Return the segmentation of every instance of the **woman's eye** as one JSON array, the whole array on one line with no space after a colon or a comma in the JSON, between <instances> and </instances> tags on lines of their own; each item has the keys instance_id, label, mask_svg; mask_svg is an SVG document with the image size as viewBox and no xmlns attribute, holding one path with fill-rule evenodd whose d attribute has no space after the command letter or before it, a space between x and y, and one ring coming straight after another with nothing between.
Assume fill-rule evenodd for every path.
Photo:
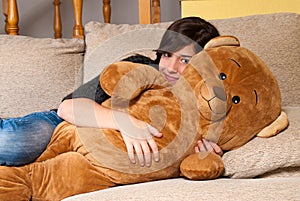
<instances>
[{"instance_id":1,"label":"woman's eye","mask_svg":"<svg viewBox=\"0 0 300 201\"><path fill-rule=\"evenodd\" d=\"M162 56L167 57L171 57L171 54L167 52L166 52L162 54L164 55Z\"/></svg>"},{"instance_id":2,"label":"woman's eye","mask_svg":"<svg viewBox=\"0 0 300 201\"><path fill-rule=\"evenodd\" d=\"M225 80L227 77L225 73L220 73L219 76L220 81L221 80Z\"/></svg>"},{"instance_id":3,"label":"woman's eye","mask_svg":"<svg viewBox=\"0 0 300 201\"><path fill-rule=\"evenodd\" d=\"M181 60L181 63L188 64L190 60L185 58L181 58L180 62Z\"/></svg>"}]
</instances>

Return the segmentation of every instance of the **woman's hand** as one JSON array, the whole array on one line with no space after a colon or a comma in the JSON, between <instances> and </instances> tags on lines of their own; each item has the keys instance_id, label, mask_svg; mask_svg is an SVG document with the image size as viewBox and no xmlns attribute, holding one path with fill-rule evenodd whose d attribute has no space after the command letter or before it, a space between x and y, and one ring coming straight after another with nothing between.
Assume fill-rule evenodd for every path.
<instances>
[{"instance_id":1,"label":"woman's hand","mask_svg":"<svg viewBox=\"0 0 300 201\"><path fill-rule=\"evenodd\" d=\"M112 112L116 114L114 114L115 121L117 125L119 131L120 131L127 149L128 156L132 163L136 163L135 154L139 162L140 166L151 166L151 162L152 154L155 161L159 161L159 154L157 145L153 138L153 137L162 137L162 134L153 127L148 124L133 117L125 113L119 112Z\"/></svg>"},{"instance_id":2,"label":"woman's hand","mask_svg":"<svg viewBox=\"0 0 300 201\"><path fill-rule=\"evenodd\" d=\"M203 152L212 152L212 151L221 156L223 155L223 152L221 148L215 143L211 141L209 141L205 139L200 139L202 140L199 140L196 147L195 146L195 151L196 153Z\"/></svg>"}]
</instances>

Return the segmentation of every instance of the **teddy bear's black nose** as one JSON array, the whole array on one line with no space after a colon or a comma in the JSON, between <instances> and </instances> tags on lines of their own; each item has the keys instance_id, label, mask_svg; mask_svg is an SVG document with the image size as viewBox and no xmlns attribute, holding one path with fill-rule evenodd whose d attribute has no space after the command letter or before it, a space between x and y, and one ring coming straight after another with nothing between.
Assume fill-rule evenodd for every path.
<instances>
[{"instance_id":1,"label":"teddy bear's black nose","mask_svg":"<svg viewBox=\"0 0 300 201\"><path fill-rule=\"evenodd\" d=\"M226 97L227 97L224 89L223 88L214 86L213 89L214 93L216 97L223 101L226 101Z\"/></svg>"}]
</instances>

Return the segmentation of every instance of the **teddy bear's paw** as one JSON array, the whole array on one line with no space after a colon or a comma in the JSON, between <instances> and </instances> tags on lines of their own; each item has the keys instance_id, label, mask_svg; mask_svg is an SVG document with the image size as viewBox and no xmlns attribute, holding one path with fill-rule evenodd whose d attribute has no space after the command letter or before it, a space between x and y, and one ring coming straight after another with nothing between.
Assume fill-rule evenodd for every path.
<instances>
[{"instance_id":1,"label":"teddy bear's paw","mask_svg":"<svg viewBox=\"0 0 300 201\"><path fill-rule=\"evenodd\" d=\"M182 175L192 180L201 180L214 179L220 177L224 171L224 165L222 160L220 156L214 153L210 152L199 152L201 153L196 153L189 156L183 160L180 166L180 168Z\"/></svg>"}]
</instances>

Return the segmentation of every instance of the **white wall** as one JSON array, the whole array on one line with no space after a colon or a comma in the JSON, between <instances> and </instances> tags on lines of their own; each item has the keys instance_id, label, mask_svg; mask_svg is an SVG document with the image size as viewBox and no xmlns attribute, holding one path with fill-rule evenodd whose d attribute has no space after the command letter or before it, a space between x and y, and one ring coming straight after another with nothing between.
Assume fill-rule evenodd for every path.
<instances>
[{"instance_id":1,"label":"white wall","mask_svg":"<svg viewBox=\"0 0 300 201\"><path fill-rule=\"evenodd\" d=\"M36 37L53 37L53 0L18 0L19 14L19 21L20 35L26 35ZM111 0L112 13L111 18L111 23L119 24L124 23L133 24L138 23L138 0ZM84 0L83 7L83 25L89 21L98 21L103 22L102 7L102 0ZM63 29L63 37L68 38L72 38L72 30L74 22L72 0L61 0L61 13ZM161 0L161 21L163 22L176 20L176 19L180 18L181 14L180 4L178 0ZM0 33L5 33L4 28L5 24L4 22L5 18L1 14L0 23Z\"/></svg>"}]
</instances>

